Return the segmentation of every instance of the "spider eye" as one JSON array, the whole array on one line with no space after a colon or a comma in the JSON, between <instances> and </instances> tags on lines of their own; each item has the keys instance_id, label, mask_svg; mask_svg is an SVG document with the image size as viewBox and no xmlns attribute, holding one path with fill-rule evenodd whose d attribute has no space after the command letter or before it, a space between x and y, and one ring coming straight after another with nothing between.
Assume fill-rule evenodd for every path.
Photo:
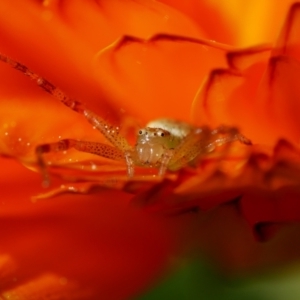
<instances>
[{"instance_id":1,"label":"spider eye","mask_svg":"<svg viewBox=\"0 0 300 300\"><path fill-rule=\"evenodd\" d=\"M143 131L141 129L139 132L139 135L142 135L143 133Z\"/></svg>"},{"instance_id":2,"label":"spider eye","mask_svg":"<svg viewBox=\"0 0 300 300\"><path fill-rule=\"evenodd\" d=\"M166 136L165 135L163 132L159 135L162 137Z\"/></svg>"}]
</instances>

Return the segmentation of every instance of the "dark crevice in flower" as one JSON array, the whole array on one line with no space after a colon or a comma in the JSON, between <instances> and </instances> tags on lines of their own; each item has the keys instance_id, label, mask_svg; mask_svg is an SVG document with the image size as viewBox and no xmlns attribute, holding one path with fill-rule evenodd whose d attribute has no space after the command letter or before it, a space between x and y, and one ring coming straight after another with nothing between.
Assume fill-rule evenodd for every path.
<instances>
[{"instance_id":1,"label":"dark crevice in flower","mask_svg":"<svg viewBox=\"0 0 300 300\"><path fill-rule=\"evenodd\" d=\"M288 49L290 45L289 41L292 37L293 30L296 26L295 27L295 23L297 23L299 19L300 8L300 4L299 2L295 2L291 7L287 16L285 25L283 30L281 34L281 38L279 39L280 45L277 46L279 46L279 50L284 56L284 54L288 54L289 50ZM275 49L275 53L277 51L276 47Z\"/></svg>"},{"instance_id":2,"label":"dark crevice in flower","mask_svg":"<svg viewBox=\"0 0 300 300\"><path fill-rule=\"evenodd\" d=\"M177 180L173 181L168 179L164 179L163 181L157 184L156 184L149 189L136 195L132 200L132 204L135 206L144 207L150 207L158 203L163 199L167 199L173 192L174 189L178 184Z\"/></svg>"},{"instance_id":3,"label":"dark crevice in flower","mask_svg":"<svg viewBox=\"0 0 300 300\"><path fill-rule=\"evenodd\" d=\"M232 200L227 200L229 201L222 204L220 205L232 205L232 204L236 206L237 209L240 213L240 201L242 200L243 196L242 194L238 196L233 198Z\"/></svg>"},{"instance_id":4,"label":"dark crevice in flower","mask_svg":"<svg viewBox=\"0 0 300 300\"><path fill-rule=\"evenodd\" d=\"M212 98L216 100L218 98L216 98L212 95L214 91L213 87L219 85L220 81L221 80L225 77L233 77L242 78L242 74L239 72L234 70L226 69L215 69L210 72L210 73L204 88L202 91L203 99L204 97L203 105L203 109L208 109L210 100Z\"/></svg>"},{"instance_id":5,"label":"dark crevice in flower","mask_svg":"<svg viewBox=\"0 0 300 300\"><path fill-rule=\"evenodd\" d=\"M291 58L286 56L274 56L276 57L271 57L269 61L269 76L268 81L271 88L276 82L277 77L278 75L278 70L279 64L286 63L284 64L288 64L291 62Z\"/></svg>"},{"instance_id":6,"label":"dark crevice in flower","mask_svg":"<svg viewBox=\"0 0 300 300\"><path fill-rule=\"evenodd\" d=\"M187 207L181 208L175 209L177 208L170 210L172 211L166 211L168 212L164 213L165 216L176 217L188 214L198 214L200 211L200 207L198 206L190 206L192 207Z\"/></svg>"},{"instance_id":7,"label":"dark crevice in flower","mask_svg":"<svg viewBox=\"0 0 300 300\"><path fill-rule=\"evenodd\" d=\"M256 46L245 49L238 50L234 51L231 51L226 54L227 60L228 65L230 69L237 70L241 70L240 65L239 67L238 61L243 58L246 57L257 55L265 53L268 54L272 48L270 45L263 45L259 46Z\"/></svg>"},{"instance_id":8,"label":"dark crevice in flower","mask_svg":"<svg viewBox=\"0 0 300 300\"><path fill-rule=\"evenodd\" d=\"M115 44L114 49L116 51L125 46L132 43L154 43L159 41L178 42L185 42L197 44L205 46L209 46L218 49L224 50L228 50L231 48L230 47L224 44L219 43L206 40L198 39L186 36L175 35L164 33L159 33L152 36L148 39L144 39L133 36L126 35L124 36Z\"/></svg>"},{"instance_id":9,"label":"dark crevice in flower","mask_svg":"<svg viewBox=\"0 0 300 300\"><path fill-rule=\"evenodd\" d=\"M285 223L271 222L260 222L256 224L255 224L253 228L253 232L255 237L257 241L262 242L266 242L270 240L278 231L281 228L285 225Z\"/></svg>"}]
</instances>

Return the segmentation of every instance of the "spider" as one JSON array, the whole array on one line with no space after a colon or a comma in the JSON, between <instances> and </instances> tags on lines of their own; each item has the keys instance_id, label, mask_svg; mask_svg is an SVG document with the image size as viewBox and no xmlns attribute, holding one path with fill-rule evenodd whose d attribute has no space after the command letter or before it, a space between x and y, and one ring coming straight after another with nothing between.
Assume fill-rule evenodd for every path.
<instances>
[{"instance_id":1,"label":"spider","mask_svg":"<svg viewBox=\"0 0 300 300\"><path fill-rule=\"evenodd\" d=\"M146 127L138 130L137 139L135 146L131 146L128 142L125 137L120 134L120 128L111 124L85 107L82 103L68 96L61 90L44 78L32 71L24 65L12 59L5 55L0 54L0 60L6 63L27 76L31 79L44 90L53 96L66 106L78 113L83 115L89 123L102 133L111 145L98 142L81 141L72 139L64 139L53 143L38 145L36 148L37 162L47 181L46 165L43 158L44 153L60 151L64 151L74 147L76 150L95 154L113 160L125 160L127 168L127 173L129 177L134 177L134 167L137 166L158 168L158 176L163 176L167 170L174 171L180 169L201 157L213 151L216 147L238 141L249 146L252 142L245 137L236 129L232 127L221 126L212 130L207 127L197 127L184 122L170 119L160 119L152 121L146 125Z\"/></svg>"}]
</instances>

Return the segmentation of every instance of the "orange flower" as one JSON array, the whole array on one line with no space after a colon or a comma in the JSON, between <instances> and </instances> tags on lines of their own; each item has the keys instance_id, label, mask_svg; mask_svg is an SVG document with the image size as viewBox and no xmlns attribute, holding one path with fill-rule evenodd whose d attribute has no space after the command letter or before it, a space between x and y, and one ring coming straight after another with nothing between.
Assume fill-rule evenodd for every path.
<instances>
[{"instance_id":1,"label":"orange flower","mask_svg":"<svg viewBox=\"0 0 300 300\"><path fill-rule=\"evenodd\" d=\"M200 239L202 247L224 263L229 258L231 267L246 267L278 261L280 254L289 252L285 238L277 240L273 257L269 259L268 254L275 246L271 243L264 247L265 253L254 255L251 250L260 248L242 224L243 232L220 230L218 206L225 203L238 203L242 215L225 207L225 222L222 228L236 228L236 222L243 222L241 215L250 223L257 237L263 240L269 239L274 224L299 220L299 186L299 144L297 91L299 4L293 5L276 46L257 46L241 50L234 48L260 42L271 42L291 1L283 1L280 5L272 3L273 15L269 11L271 1L253 1L247 12L247 18L241 20L238 1L228 1L217 8L213 1L160 1L93 1L75 0L71 2L58 0L18 2L18 7L7 0L0 2L0 51L22 62L100 115L116 122L145 122L162 116L214 127L223 124L238 126L243 134L252 139L254 146L233 145L227 150L203 159L195 169L185 168L176 173L169 173L163 180L137 176L133 181L124 176L125 167L116 163L89 154L72 151L50 154L47 158L54 166L48 169L53 176L52 185L61 186L48 194L70 193L48 201L29 202L30 197L42 192L40 176L24 168L11 159L2 158L2 227L0 253L0 295L5 298L36 299L53 297L71 299L123 299L141 291L163 272L171 255L178 251L174 233L181 239L176 218L171 219L154 216L149 211L175 215L199 209L205 210L217 207L215 211L207 213L214 222L210 223L200 218L196 241ZM72 111L42 91L7 65L1 65L0 114L0 152L5 156L16 159L31 169L35 169L35 149L38 144L53 142L65 138L93 141L104 141L103 137L90 126L82 116ZM241 249L245 243L250 260L245 263L245 253ZM72 196L70 192L85 192L89 194ZM140 210L134 209L129 203L142 206ZM193 218L185 218L184 229ZM261 25L269 16L268 26ZM213 242L208 236L218 237ZM257 14L263 16L257 23ZM257 27L252 26L254 17Z\"/></svg>"}]
</instances>

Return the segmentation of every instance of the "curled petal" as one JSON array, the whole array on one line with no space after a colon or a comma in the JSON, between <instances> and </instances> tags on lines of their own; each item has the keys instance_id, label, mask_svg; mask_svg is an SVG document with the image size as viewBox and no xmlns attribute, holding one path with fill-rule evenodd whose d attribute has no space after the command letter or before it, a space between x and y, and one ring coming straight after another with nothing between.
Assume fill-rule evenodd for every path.
<instances>
[{"instance_id":1,"label":"curled petal","mask_svg":"<svg viewBox=\"0 0 300 300\"><path fill-rule=\"evenodd\" d=\"M300 40L299 36L300 28L300 3L296 1L291 7L288 14L284 25L282 29L279 37L272 53L273 57L284 55L292 57L300 61Z\"/></svg>"},{"instance_id":2,"label":"curled petal","mask_svg":"<svg viewBox=\"0 0 300 300\"><path fill-rule=\"evenodd\" d=\"M256 49L250 49L237 52L232 52L228 54L228 62L232 69L226 70L214 70L204 86L199 92L193 103L193 117L196 123L203 121L216 126L221 123L232 124L236 126L248 137L255 143L274 145L278 139L283 138L290 140L297 144L299 141L299 136L297 122L298 118L297 95L299 94L297 80L299 69L298 62L292 58L278 57L273 57L267 66L266 61L270 50L259 47ZM264 72L266 66L268 72ZM254 118L258 121L253 122ZM262 80L260 79L263 74Z\"/></svg>"},{"instance_id":3,"label":"curled petal","mask_svg":"<svg viewBox=\"0 0 300 300\"><path fill-rule=\"evenodd\" d=\"M72 2L61 0L59 1L47 1L46 8L54 10L67 25L84 41L98 51L102 48L111 43L120 36L127 34L133 35L142 38L146 38L160 31L171 34L189 34L189 36L199 37L204 35L198 27L182 13L169 6L157 1L155 2L147 0L127 1L116 0L113 2L107 2L98 0L92 1L77 0ZM82 18L82 10L85 14L85 18ZM107 31L102 29L107 27Z\"/></svg>"},{"instance_id":4,"label":"curled petal","mask_svg":"<svg viewBox=\"0 0 300 300\"><path fill-rule=\"evenodd\" d=\"M1 1L0 8L1 22L0 20L1 51L26 65L37 73L51 81L62 89L71 96L77 95L76 97L90 103L89 107L97 100L99 105L99 96L103 99L101 106L102 109L111 109L111 105L104 100L103 94L97 85L93 82L90 61L93 53L92 49L75 35L67 28L62 20L55 14L50 12L52 18L48 19L43 19L44 6L34 1L25 4L21 1L18 2L18 10L8 1ZM24 93L23 85L19 86L17 81L12 82L11 86L14 87L18 86L18 90ZM45 39L45 34L47 35L46 42L42 43L40 41ZM72 50L72 55L68 52L71 46ZM23 40L26 35L26 41Z\"/></svg>"},{"instance_id":5,"label":"curled petal","mask_svg":"<svg viewBox=\"0 0 300 300\"><path fill-rule=\"evenodd\" d=\"M299 221L300 217L300 207L298 202L300 191L299 187L297 183L299 179L300 155L299 151L287 141L279 141L274 150L272 167L270 165L266 168L265 179L265 187L258 190L249 191L249 193L245 194L241 200L241 210L245 217L251 225L257 238L263 241L268 240L283 224ZM270 192L269 189L274 190L274 192Z\"/></svg>"},{"instance_id":6,"label":"curled petal","mask_svg":"<svg viewBox=\"0 0 300 300\"><path fill-rule=\"evenodd\" d=\"M224 13L220 8L220 2L217 6L211 1L204 1L190 0L186 1L168 0L162 0L161 2L165 3L173 7L189 16L193 21L197 23L202 30L206 33L207 38L228 44L234 44L236 36L231 29L231 23L232 19L230 19L229 14Z\"/></svg>"},{"instance_id":7,"label":"curled petal","mask_svg":"<svg viewBox=\"0 0 300 300\"><path fill-rule=\"evenodd\" d=\"M228 115L228 99L231 95L235 88L239 87L243 82L244 80L239 72L233 71L226 69L214 69L210 74L203 86L198 93L193 103L192 110L193 116L193 120L196 124L200 125L208 124L213 127L217 127L221 124L231 124Z\"/></svg>"},{"instance_id":8,"label":"curled petal","mask_svg":"<svg viewBox=\"0 0 300 300\"><path fill-rule=\"evenodd\" d=\"M106 79L97 77L97 83L95 82L92 59L95 54L125 34L146 38L158 32L164 32L172 34L180 34L198 38L202 36L195 25L181 13L168 6L158 2L148 1L127 1L125 5L123 1L105 3L94 1L84 1L78 0L71 4L67 1L45 1L41 2L31 1L25 5L21 0L19 4L19 11L8 1L3 1L0 6L1 22L0 20L1 51L20 61L58 86L67 93L88 104L88 107L96 112L108 114L116 113L119 109L112 107L109 102L113 97L102 82ZM80 15L83 11L87 13L83 22ZM47 33L47 43L39 43L44 40ZM134 18L140 25L135 27ZM72 49L72 54L68 53L69 49ZM102 30L107 27L111 30ZM26 42L23 41L26 35ZM39 53L38 57L35 53Z\"/></svg>"},{"instance_id":9,"label":"curled petal","mask_svg":"<svg viewBox=\"0 0 300 300\"><path fill-rule=\"evenodd\" d=\"M43 295L48 294L58 298L75 299L98 299L102 297L109 299L123 299L141 291L150 282L163 271L171 250L175 250L170 231L163 225L164 221L144 214L128 206L130 195L120 192L105 192L95 195L73 197L69 196L62 197L57 201L39 201L32 204L30 197L40 185L40 180L38 175L27 170L12 160L1 159L2 166L10 169L9 175L0 171L2 186L1 195L2 207L0 216L2 227L0 236L0 279L0 296L36 299L41 299ZM117 283L118 289L114 288Z\"/></svg>"},{"instance_id":10,"label":"curled petal","mask_svg":"<svg viewBox=\"0 0 300 300\"><path fill-rule=\"evenodd\" d=\"M255 233L261 240L270 238L271 234L267 235L265 227L257 225L270 223L278 224L290 221L298 221L300 217L300 208L298 201L300 194L299 184L300 176L300 151L291 144L283 140L278 142L273 154L259 146L251 149L248 158L244 154L244 164L240 166L241 156L234 164L230 161L234 156L226 156L219 160L213 160L208 165L204 158L198 172L192 172L182 171L176 180L167 180L134 197L137 204L145 206L148 210L164 212L170 214L192 211L196 209L205 210L211 209L225 203L240 203L242 211ZM228 162L230 162L229 168L226 167Z\"/></svg>"},{"instance_id":11,"label":"curled petal","mask_svg":"<svg viewBox=\"0 0 300 300\"><path fill-rule=\"evenodd\" d=\"M187 120L189 119L189 111L192 99L207 72L212 68L219 66L225 66L224 51L229 48L224 45L208 41L189 38L185 36L181 36L165 34L159 34L145 40L129 36L126 36L99 53L96 58L95 67L96 76L104 82L106 87L115 94L111 101L121 101L130 104L129 109L146 121L159 117L169 117ZM140 100L136 101L132 101L132 97ZM164 99L163 104L158 99ZM175 103L180 104L180 110L178 107Z\"/></svg>"},{"instance_id":12,"label":"curled petal","mask_svg":"<svg viewBox=\"0 0 300 300\"><path fill-rule=\"evenodd\" d=\"M221 75L215 76L217 71L212 72L206 84L199 92L193 103L193 119L197 122L205 121L215 126L222 123L234 124L255 143L274 145L281 137L299 144L299 135L297 123L299 110L297 98L299 94L297 80L299 69L297 59L298 29L298 19L299 4L295 3L291 9L276 48L271 53L272 57L267 65L269 53L268 47L258 47L227 53L228 63L231 69ZM232 69L239 72L240 79L232 73Z\"/></svg>"},{"instance_id":13,"label":"curled petal","mask_svg":"<svg viewBox=\"0 0 300 300\"><path fill-rule=\"evenodd\" d=\"M260 46L257 46L250 48L239 50L232 51L227 53L227 60L229 68L247 72L250 68L258 74L262 74L267 64L267 61L270 56L270 50L272 49L271 45L264 45Z\"/></svg>"},{"instance_id":14,"label":"curled petal","mask_svg":"<svg viewBox=\"0 0 300 300\"><path fill-rule=\"evenodd\" d=\"M300 91L297 77L300 73L300 63L291 57L280 56L278 57L273 57L269 63L268 69L260 87L257 97L257 101L258 115L266 121L265 125L265 129L274 135L275 140L282 138L288 139L297 145L299 144L300 134L298 126L299 114L299 102L298 96Z\"/></svg>"},{"instance_id":15,"label":"curled petal","mask_svg":"<svg viewBox=\"0 0 300 300\"><path fill-rule=\"evenodd\" d=\"M231 0L233 1L214 4L217 10L225 11L228 16L231 27L235 34L235 43L240 47L247 47L250 45L255 45L265 43L273 43L282 25L282 20L285 18L290 6L296 1L292 0L286 0L274 5L274 1L270 0L260 1L254 0L244 3L238 0ZM239 12L243 11L243 13Z\"/></svg>"}]
</instances>

